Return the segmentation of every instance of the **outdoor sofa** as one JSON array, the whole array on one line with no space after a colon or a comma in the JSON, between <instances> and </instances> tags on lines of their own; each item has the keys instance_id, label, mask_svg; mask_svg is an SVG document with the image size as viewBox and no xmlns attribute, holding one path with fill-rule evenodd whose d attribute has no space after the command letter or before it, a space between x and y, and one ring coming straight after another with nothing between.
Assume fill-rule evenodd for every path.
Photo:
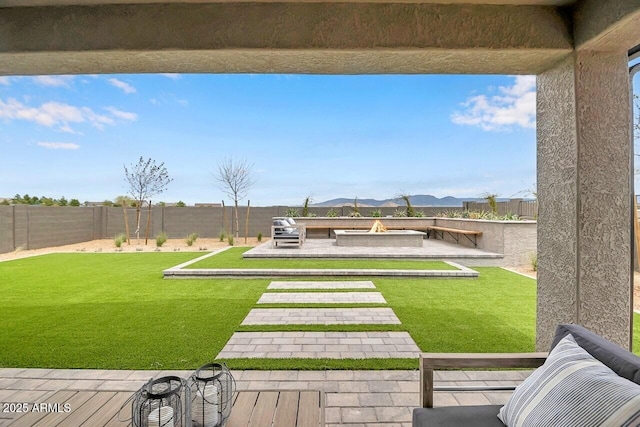
<instances>
[{"instance_id":1,"label":"outdoor sofa","mask_svg":"<svg viewBox=\"0 0 640 427\"><path fill-rule=\"evenodd\" d=\"M640 426L640 358L628 351L578 325L562 324L557 327L548 357L545 353L520 354L422 354L420 362L421 388L421 402L424 407L415 409L413 413L413 427L448 427L452 426L501 427L505 425L583 427L606 425L627 426ZM433 407L433 370L447 368L534 367L543 365L535 371L517 388L505 406L499 405L445 407ZM618 406L621 402L626 404L626 413L621 414ZM609 413L617 414L619 419L610 421ZM634 402L625 400L617 394L626 396ZM508 418L504 424L498 417ZM631 411L631 421L625 422L629 416ZM589 368L577 368L578 364ZM603 416L609 421L603 422Z\"/></svg>"},{"instance_id":2,"label":"outdoor sofa","mask_svg":"<svg viewBox=\"0 0 640 427\"><path fill-rule=\"evenodd\" d=\"M306 230L303 224L297 224L293 218L277 217L272 219L273 221L271 237L272 237L271 244L272 247L287 245L293 245L299 247L303 245L306 235Z\"/></svg>"}]
</instances>

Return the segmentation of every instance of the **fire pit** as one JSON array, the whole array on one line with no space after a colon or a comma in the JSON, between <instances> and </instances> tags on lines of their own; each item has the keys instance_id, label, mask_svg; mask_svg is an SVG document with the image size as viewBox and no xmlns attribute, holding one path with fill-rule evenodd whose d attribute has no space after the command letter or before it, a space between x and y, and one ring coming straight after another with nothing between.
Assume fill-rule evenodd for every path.
<instances>
[{"instance_id":1,"label":"fire pit","mask_svg":"<svg viewBox=\"0 0 640 427\"><path fill-rule=\"evenodd\" d=\"M425 233L412 230L387 230L381 222L377 220L369 231L361 230L335 230L337 246L352 247L358 246L361 247L422 247Z\"/></svg>"}]
</instances>

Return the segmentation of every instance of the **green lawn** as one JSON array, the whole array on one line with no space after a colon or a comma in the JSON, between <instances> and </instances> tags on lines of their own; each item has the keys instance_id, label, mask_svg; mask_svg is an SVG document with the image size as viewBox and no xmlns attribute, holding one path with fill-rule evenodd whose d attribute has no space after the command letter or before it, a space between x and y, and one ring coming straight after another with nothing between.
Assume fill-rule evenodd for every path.
<instances>
[{"instance_id":1,"label":"green lawn","mask_svg":"<svg viewBox=\"0 0 640 427\"><path fill-rule=\"evenodd\" d=\"M429 261L413 259L396 260L362 259L324 259L320 258L312 259L288 259L284 260L262 259L242 259L242 254L251 248L235 247L198 262L187 267L188 268L234 268L257 269L272 268L295 269L400 269L427 270L455 270L456 268L441 261Z\"/></svg>"},{"instance_id":2,"label":"green lawn","mask_svg":"<svg viewBox=\"0 0 640 427\"><path fill-rule=\"evenodd\" d=\"M218 353L268 285L268 280L163 280L161 270L194 258L195 254L179 253L141 253L137 254L57 254L0 263L0 290L2 297L2 321L0 325L0 367L87 368L114 369L183 369L197 367L210 360Z\"/></svg>"},{"instance_id":3,"label":"green lawn","mask_svg":"<svg viewBox=\"0 0 640 427\"><path fill-rule=\"evenodd\" d=\"M108 369L193 369L213 359L235 331L266 330L407 330L424 352L525 352L534 350L535 322L535 281L497 268L476 268L481 273L479 279L417 279L373 278L374 282L403 323L399 326L304 326L241 327L240 323L267 287L270 279L234 279L166 280L162 278L162 270L198 256L186 253L138 253L134 254L57 254L0 263L0 292L3 297L0 327L0 367L85 368ZM325 368L394 369L417 368L416 360L230 360L231 368L278 369L321 369ZM634 334L635 349L640 349L640 334ZM270 267L279 266L279 261L270 261Z\"/></svg>"}]
</instances>

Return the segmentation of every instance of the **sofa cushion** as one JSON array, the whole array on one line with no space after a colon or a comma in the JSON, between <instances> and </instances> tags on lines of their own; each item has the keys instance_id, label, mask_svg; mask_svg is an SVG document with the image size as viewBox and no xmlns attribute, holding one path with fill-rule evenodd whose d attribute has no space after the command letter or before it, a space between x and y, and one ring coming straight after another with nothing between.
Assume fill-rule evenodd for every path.
<instances>
[{"instance_id":1,"label":"sofa cushion","mask_svg":"<svg viewBox=\"0 0 640 427\"><path fill-rule=\"evenodd\" d=\"M462 426L485 427L504 427L497 415L501 407L500 405L485 405L483 406L461 406L426 408L418 408L413 411L412 427L441 427Z\"/></svg>"},{"instance_id":2,"label":"sofa cushion","mask_svg":"<svg viewBox=\"0 0 640 427\"><path fill-rule=\"evenodd\" d=\"M618 375L577 344L572 335L568 334L554 347L543 366L534 371L515 391L507 403L500 411L498 417L508 426L618 426L637 425L640 421L640 386Z\"/></svg>"},{"instance_id":3,"label":"sofa cushion","mask_svg":"<svg viewBox=\"0 0 640 427\"><path fill-rule=\"evenodd\" d=\"M579 325L571 324L562 324L557 326L551 348L553 349L566 335L571 334L574 338L578 345L584 349L619 375L640 385L640 358L634 354Z\"/></svg>"}]
</instances>

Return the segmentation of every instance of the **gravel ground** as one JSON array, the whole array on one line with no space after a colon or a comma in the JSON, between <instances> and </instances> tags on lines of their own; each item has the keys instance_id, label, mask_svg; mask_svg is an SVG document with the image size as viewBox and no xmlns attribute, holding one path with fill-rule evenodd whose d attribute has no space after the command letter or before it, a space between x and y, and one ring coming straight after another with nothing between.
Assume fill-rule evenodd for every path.
<instances>
[{"instance_id":1,"label":"gravel ground","mask_svg":"<svg viewBox=\"0 0 640 427\"><path fill-rule=\"evenodd\" d=\"M0 254L0 261L10 260L34 256L51 253L96 252L118 252L113 240L109 239L103 239L61 246L30 250L19 250L9 253ZM220 242L218 238L212 239L198 238L191 248L187 245L184 239L168 239L159 250L163 252L179 251L190 252L204 252L228 246L227 242ZM152 252L156 250L155 239L150 239L147 245L144 244L144 239L141 239L139 245L135 239L131 239L130 245L124 243L121 248L123 252L144 252ZM240 237L235 246L256 246L258 243L256 238L248 238L246 245L244 237Z\"/></svg>"}]
</instances>

